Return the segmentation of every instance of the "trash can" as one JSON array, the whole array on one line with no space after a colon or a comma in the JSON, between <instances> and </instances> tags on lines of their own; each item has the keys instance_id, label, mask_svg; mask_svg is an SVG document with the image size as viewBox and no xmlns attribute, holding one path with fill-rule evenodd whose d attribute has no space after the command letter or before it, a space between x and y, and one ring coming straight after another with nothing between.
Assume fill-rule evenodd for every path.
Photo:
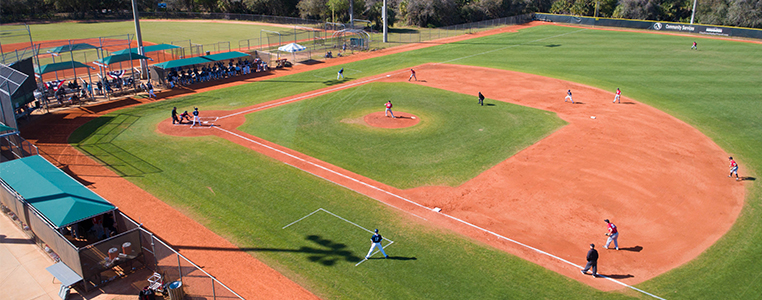
<instances>
[{"instance_id":1,"label":"trash can","mask_svg":"<svg viewBox=\"0 0 762 300\"><path fill-rule=\"evenodd\" d=\"M167 289L170 299L171 300L182 300L184 296L184 294L181 281L174 281L168 285Z\"/></svg>"}]
</instances>

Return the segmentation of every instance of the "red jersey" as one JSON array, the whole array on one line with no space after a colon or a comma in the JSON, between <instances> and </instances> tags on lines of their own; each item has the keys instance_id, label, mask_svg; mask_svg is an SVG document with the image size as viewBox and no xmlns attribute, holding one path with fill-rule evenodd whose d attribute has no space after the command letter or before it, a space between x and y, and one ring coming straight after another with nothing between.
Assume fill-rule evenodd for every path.
<instances>
[{"instance_id":1,"label":"red jersey","mask_svg":"<svg viewBox=\"0 0 762 300\"><path fill-rule=\"evenodd\" d=\"M621 91L619 90L617 90L616 95L621 95Z\"/></svg>"},{"instance_id":2,"label":"red jersey","mask_svg":"<svg viewBox=\"0 0 762 300\"><path fill-rule=\"evenodd\" d=\"M411 70L411 74L415 74L415 72L412 68Z\"/></svg>"},{"instance_id":3,"label":"red jersey","mask_svg":"<svg viewBox=\"0 0 762 300\"><path fill-rule=\"evenodd\" d=\"M737 163L733 160L730 160L730 166L731 168L736 167L737 167Z\"/></svg>"},{"instance_id":4,"label":"red jersey","mask_svg":"<svg viewBox=\"0 0 762 300\"><path fill-rule=\"evenodd\" d=\"M608 223L608 229L611 234L613 234L618 232L616 227L617 226L612 223Z\"/></svg>"},{"instance_id":5,"label":"red jersey","mask_svg":"<svg viewBox=\"0 0 762 300\"><path fill-rule=\"evenodd\" d=\"M386 104L386 108L392 108L392 103L391 102L387 102Z\"/></svg>"}]
</instances>

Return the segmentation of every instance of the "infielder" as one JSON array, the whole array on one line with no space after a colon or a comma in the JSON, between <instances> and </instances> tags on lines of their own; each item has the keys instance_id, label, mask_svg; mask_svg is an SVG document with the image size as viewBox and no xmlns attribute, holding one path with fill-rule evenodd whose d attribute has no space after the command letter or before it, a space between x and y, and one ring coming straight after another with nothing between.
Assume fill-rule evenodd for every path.
<instances>
[{"instance_id":1,"label":"infielder","mask_svg":"<svg viewBox=\"0 0 762 300\"><path fill-rule=\"evenodd\" d=\"M338 71L337 79L338 81L341 77L342 80L344 78L343 71L344 73L344 69L343 67Z\"/></svg>"},{"instance_id":2,"label":"infielder","mask_svg":"<svg viewBox=\"0 0 762 300\"><path fill-rule=\"evenodd\" d=\"M201 125L198 108L194 108L193 114L194 118L193 119L192 125L191 127L195 126L197 123L199 126Z\"/></svg>"},{"instance_id":3,"label":"infielder","mask_svg":"<svg viewBox=\"0 0 762 300\"><path fill-rule=\"evenodd\" d=\"M385 116L388 117L388 114L392 114L391 115L394 120L395 116L393 114L392 110L392 106L393 106L390 100L385 104Z\"/></svg>"},{"instance_id":4,"label":"infielder","mask_svg":"<svg viewBox=\"0 0 762 300\"><path fill-rule=\"evenodd\" d=\"M621 103L620 100L621 92L619 88L617 88L615 97L612 103L617 103L617 102Z\"/></svg>"},{"instance_id":5,"label":"infielder","mask_svg":"<svg viewBox=\"0 0 762 300\"><path fill-rule=\"evenodd\" d=\"M619 251L618 242L618 230L615 224L611 223L608 218L604 220L607 224L607 228L608 232L604 235L608 236L608 238L606 243L604 247L606 249L608 249L611 242L613 241L615 245L615 249Z\"/></svg>"},{"instance_id":6,"label":"infielder","mask_svg":"<svg viewBox=\"0 0 762 300\"><path fill-rule=\"evenodd\" d=\"M569 90L567 90L567 96L565 98L565 102L570 101L574 104L574 102L572 98L572 92Z\"/></svg>"},{"instance_id":7,"label":"infielder","mask_svg":"<svg viewBox=\"0 0 762 300\"><path fill-rule=\"evenodd\" d=\"M385 253L381 243L383 239L383 237L378 233L378 229L375 229L375 233L370 239L372 243L370 249L368 253L365 257L365 259L369 259L370 256L376 247L381 251L384 256L384 258L388 258L389 256Z\"/></svg>"},{"instance_id":8,"label":"infielder","mask_svg":"<svg viewBox=\"0 0 762 300\"><path fill-rule=\"evenodd\" d=\"M411 68L411 70L410 68L411 74L408 80L409 81L414 78L415 78L415 81L417 81L416 73L415 73L414 69Z\"/></svg>"},{"instance_id":9,"label":"infielder","mask_svg":"<svg viewBox=\"0 0 762 300\"><path fill-rule=\"evenodd\" d=\"M734 173L736 177L736 180L740 180L740 179L737 172L738 170L738 166L736 162L734 160L732 156L730 158L729 156L730 166L730 173L728 177L730 178Z\"/></svg>"}]
</instances>

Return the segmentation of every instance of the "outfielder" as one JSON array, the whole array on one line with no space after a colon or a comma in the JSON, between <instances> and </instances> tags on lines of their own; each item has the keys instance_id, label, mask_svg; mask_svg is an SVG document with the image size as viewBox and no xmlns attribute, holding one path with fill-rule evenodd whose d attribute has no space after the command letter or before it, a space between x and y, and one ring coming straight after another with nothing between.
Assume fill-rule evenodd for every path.
<instances>
[{"instance_id":1,"label":"outfielder","mask_svg":"<svg viewBox=\"0 0 762 300\"><path fill-rule=\"evenodd\" d=\"M608 236L608 238L606 243L604 247L606 249L608 249L611 242L613 241L615 245L615 249L619 251L618 242L618 230L615 224L611 223L608 218L604 220L607 224L607 228L608 232L604 235Z\"/></svg>"},{"instance_id":2,"label":"outfielder","mask_svg":"<svg viewBox=\"0 0 762 300\"><path fill-rule=\"evenodd\" d=\"M738 166L736 162L734 160L732 156L730 158L729 156L730 166L730 173L728 177L730 178L734 173L736 177L736 180L740 180L740 179L737 172L738 170Z\"/></svg>"},{"instance_id":3,"label":"outfielder","mask_svg":"<svg viewBox=\"0 0 762 300\"><path fill-rule=\"evenodd\" d=\"M391 114L392 118L396 118L395 117L392 111L392 106L393 106L390 100L385 104L385 116L388 117L388 114Z\"/></svg>"},{"instance_id":4,"label":"outfielder","mask_svg":"<svg viewBox=\"0 0 762 300\"><path fill-rule=\"evenodd\" d=\"M617 102L621 103L620 100L621 92L619 88L617 88L616 94L614 99L612 103L617 103Z\"/></svg>"},{"instance_id":5,"label":"outfielder","mask_svg":"<svg viewBox=\"0 0 762 300\"><path fill-rule=\"evenodd\" d=\"M572 92L569 90L567 90L567 96L565 98L565 102L570 101L574 104L574 102L572 98Z\"/></svg>"},{"instance_id":6,"label":"outfielder","mask_svg":"<svg viewBox=\"0 0 762 300\"><path fill-rule=\"evenodd\" d=\"M377 246L384 256L384 258L388 258L389 257L385 252L383 248L381 243L383 239L383 237L378 233L378 229L375 229L375 233L370 239L372 243L370 249L368 253L365 257L365 259L369 259L370 256Z\"/></svg>"}]
</instances>

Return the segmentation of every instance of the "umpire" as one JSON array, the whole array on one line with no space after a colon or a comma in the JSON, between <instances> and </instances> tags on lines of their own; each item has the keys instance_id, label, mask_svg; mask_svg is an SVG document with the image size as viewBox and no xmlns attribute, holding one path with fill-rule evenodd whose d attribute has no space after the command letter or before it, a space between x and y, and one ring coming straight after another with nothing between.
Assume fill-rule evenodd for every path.
<instances>
[{"instance_id":1,"label":"umpire","mask_svg":"<svg viewBox=\"0 0 762 300\"><path fill-rule=\"evenodd\" d=\"M586 257L587 263L584 269L579 271L583 274L587 275L587 271L591 268L592 268L592 275L594 278L597 277L597 261L599 257L597 250L594 249L595 245L594 244L590 244L590 249L588 252Z\"/></svg>"}]
</instances>

